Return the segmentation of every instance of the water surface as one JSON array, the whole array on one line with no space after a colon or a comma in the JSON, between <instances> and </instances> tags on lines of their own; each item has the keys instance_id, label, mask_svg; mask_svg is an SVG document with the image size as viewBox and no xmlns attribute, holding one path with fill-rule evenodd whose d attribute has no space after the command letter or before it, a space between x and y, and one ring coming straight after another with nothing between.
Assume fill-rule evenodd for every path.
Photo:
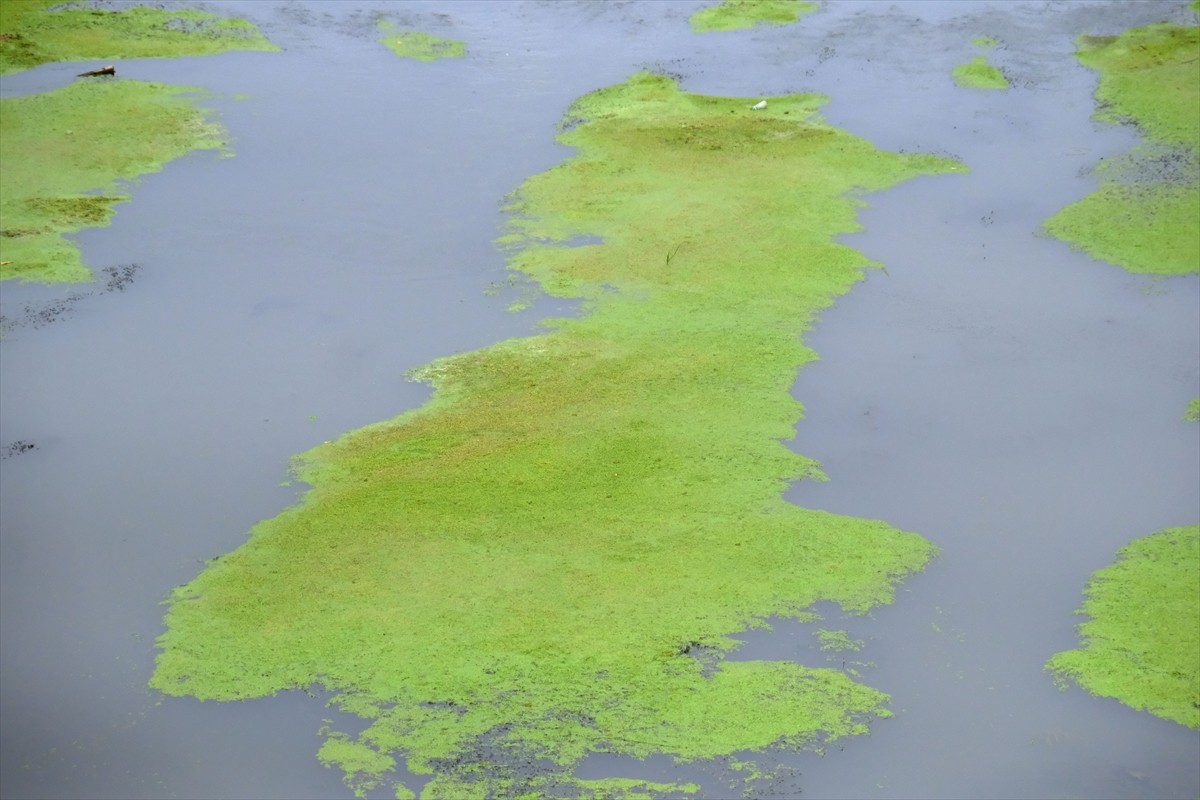
<instances>
[{"instance_id":1,"label":"water surface","mask_svg":"<svg viewBox=\"0 0 1200 800\"><path fill-rule=\"evenodd\" d=\"M870 619L843 620L829 608L826 623L865 639L863 680L893 694L896 717L823 756L778 755L795 774L770 788L777 796L858 797L1194 797L1200 790L1196 732L1075 690L1059 693L1040 667L1053 652L1076 645L1073 614L1088 576L1133 537L1200 519L1200 427L1180 422L1187 400L1200 394L1198 280L1136 278L1035 233L1039 222L1094 187L1085 170L1135 141L1131 132L1092 123L1094 77L1070 56L1076 32L1109 33L1177 14L1183 3L834 3L788 28L694 35L685 20L702 3L271 3L242 1L204 6L254 20L285 52L117 62L121 76L200 86L231 134L234 159L194 153L139 183L110 226L78 235L90 266L141 265L125 291L4 285L0 305L14 326L0 345L0 444L29 440L37 448L0 461L1 790L5 797L338 797L349 793L314 757L325 707L301 693L230 705L158 698L146 689L166 594L215 556L239 545L252 525L296 501L303 487L285 486L287 458L322 441L421 404L428 393L403 375L433 358L534 331L537 319L571 311L547 299L516 315L505 310L517 292L484 293L505 275L495 239L501 199L524 179L564 158L552 132L572 99L647 67L681 74L686 91L747 95L817 90L831 96L826 118L884 148L955 154L972 174L921 179L868 198L863 232L844 240L887 265L827 313L809 340L823 360L801 372L795 394L807 407L794 447L824 463L830 482L796 486L788 496L799 504L884 520L932 539L944 554ZM424 64L397 59L375 40L373 12L469 44L468 58ZM1002 40L991 60L1011 74L1014 90L984 93L955 88L950 73L983 34ZM825 664L807 628L781 626L774 635L749 634L737 658L792 657ZM81 67L64 63L0 79L4 96L63 86ZM665 758L627 767L654 778L682 772ZM26 315L82 292L46 325ZM697 770L709 796L722 792L719 766ZM597 756L584 769L610 773L617 766Z\"/></svg>"}]
</instances>

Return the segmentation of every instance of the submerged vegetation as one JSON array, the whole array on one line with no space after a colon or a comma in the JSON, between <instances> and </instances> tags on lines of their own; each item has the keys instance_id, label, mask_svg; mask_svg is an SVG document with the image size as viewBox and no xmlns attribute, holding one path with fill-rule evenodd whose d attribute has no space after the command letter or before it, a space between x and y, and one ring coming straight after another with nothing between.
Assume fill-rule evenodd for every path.
<instances>
[{"instance_id":1,"label":"submerged vegetation","mask_svg":"<svg viewBox=\"0 0 1200 800\"><path fill-rule=\"evenodd\" d=\"M464 42L437 37L423 32L398 31L394 25L386 20L382 20L376 25L382 36L381 41L397 56L428 62L443 58L463 57L466 53L466 46Z\"/></svg>"},{"instance_id":2,"label":"submerged vegetation","mask_svg":"<svg viewBox=\"0 0 1200 800\"><path fill-rule=\"evenodd\" d=\"M0 279L53 282L85 281L91 277L75 244L63 236L86 227L107 225L113 212L113 204L128 200L127 189L118 184L161 169L164 164L193 150L222 147L222 132L186 95L197 89L134 81L104 79L78 82L48 93L0 100L0 262Z\"/></svg>"},{"instance_id":3,"label":"submerged vegetation","mask_svg":"<svg viewBox=\"0 0 1200 800\"><path fill-rule=\"evenodd\" d=\"M887 716L885 695L835 669L813 669L787 661L725 661L734 633L829 599L856 613L892 600L894 583L924 566L935 550L926 540L882 523L794 507L781 498L789 481L822 478L818 465L784 447L802 410L789 393L797 368L815 357L799 340L818 312L859 281L871 262L833 238L857 229L858 195L920 175L964 169L948 159L885 152L820 120L820 95L775 96L766 111L750 111L751 99L684 94L670 79L643 74L578 100L563 125L559 141L578 150L572 159L527 181L511 200L511 267L539 281L551 294L585 299L582 318L553 320L546 333L437 361L415 374L437 390L427 406L320 446L297 460L297 475L312 487L299 505L255 527L249 541L173 593L152 685L168 694L232 701L320 683L335 693L334 704L367 720L361 734L328 730L319 758L342 769L358 792L382 783L397 760L428 780L423 797L570 794L614 796L696 787L576 778L571 766L589 752L700 759L768 747L804 747L864 731L871 716ZM599 237L604 243L569 247L581 236Z\"/></svg>"},{"instance_id":4,"label":"submerged vegetation","mask_svg":"<svg viewBox=\"0 0 1200 800\"><path fill-rule=\"evenodd\" d=\"M818 7L816 3L805 0L723 0L718 4L698 10L689 19L693 31L702 32L725 31L750 28L760 25L785 25L796 21L803 15L813 11Z\"/></svg>"},{"instance_id":5,"label":"submerged vegetation","mask_svg":"<svg viewBox=\"0 0 1200 800\"><path fill-rule=\"evenodd\" d=\"M1200 65L1200 27L1163 23L1130 30L1118 37L1081 36L1077 55L1082 64L1100 72L1097 118L1111 123L1134 123L1146 140L1133 151L1106 164L1098 172L1103 182L1098 190L1059 212L1044 224L1047 231L1091 255L1139 273L1180 274L1200 272L1200 239L1195 230L1200 215Z\"/></svg>"},{"instance_id":6,"label":"submerged vegetation","mask_svg":"<svg viewBox=\"0 0 1200 800\"><path fill-rule=\"evenodd\" d=\"M49 62L101 58L128 58L194 56L237 50L278 50L248 21L220 17L206 12L184 10L172 11L141 6L119 11L65 7L61 0L3 0L0 4L0 74L15 72Z\"/></svg>"},{"instance_id":7,"label":"submerged vegetation","mask_svg":"<svg viewBox=\"0 0 1200 800\"><path fill-rule=\"evenodd\" d=\"M1085 603L1079 612L1092 618L1080 626L1082 647L1056 654L1047 665L1060 679L1072 679L1091 692L1200 730L1200 525L1168 529L1137 540L1121 550L1116 563L1095 573L1087 586Z\"/></svg>"}]
</instances>

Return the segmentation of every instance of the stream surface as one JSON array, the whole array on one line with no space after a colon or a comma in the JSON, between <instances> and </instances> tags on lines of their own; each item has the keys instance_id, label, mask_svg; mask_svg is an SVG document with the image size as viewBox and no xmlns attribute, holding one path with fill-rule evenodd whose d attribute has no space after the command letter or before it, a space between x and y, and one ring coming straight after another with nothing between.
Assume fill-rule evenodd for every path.
<instances>
[{"instance_id":1,"label":"stream surface","mask_svg":"<svg viewBox=\"0 0 1200 800\"><path fill-rule=\"evenodd\" d=\"M167 594L300 496L303 486L284 484L288 457L347 431L421 405L429 391L403 374L437 357L536 332L538 319L572 313L574 305L544 297L519 314L506 308L528 291L505 285L500 201L525 179L570 155L552 136L571 100L646 68L680 76L686 91L753 97L810 90L831 95L825 118L885 149L955 155L973 172L918 179L867 198L862 231L842 240L885 264L825 314L807 340L823 360L802 370L794 393L806 407L793 447L821 461L831 481L796 485L787 496L801 505L886 521L935 541L943 554L870 617L846 619L833 607L822 624L867 641L860 653L819 652L809 624L748 633L732 658L795 658L816 667L858 660L864 681L891 694L896 715L824 754L769 754L782 769L761 797L1191 797L1200 795L1200 733L1074 689L1060 693L1041 667L1054 652L1073 647L1085 580L1135 537L1200 520L1200 426L1180 422L1188 400L1200 394L1200 280L1133 276L1036 233L1040 222L1096 186L1086 170L1136 142L1131 131L1092 122L1095 77L1072 57L1076 33L1110 34L1163 19L1194 22L1182 3L836 2L786 28L695 35L686 20L704 2L515 3L239 2L198 6L253 21L285 52L116 61L119 76L202 87L232 139L233 159L197 152L138 182L110 225L77 236L90 267L140 266L128 284L63 287L3 285L0 306L8 327L0 347L0 674L0 793L5 797L347 797L340 775L315 760L320 722L337 714L301 692L232 705L156 696L147 689ZM468 42L468 58L425 63L398 59L375 40L376 11L401 25ZM694 776L709 797L726 794L719 767L593 756L579 775ZM978 35L1002 40L989 57L1015 84L1005 93L957 89L949 72L974 57ZM88 64L54 64L0 79L7 97L65 86Z\"/></svg>"}]
</instances>

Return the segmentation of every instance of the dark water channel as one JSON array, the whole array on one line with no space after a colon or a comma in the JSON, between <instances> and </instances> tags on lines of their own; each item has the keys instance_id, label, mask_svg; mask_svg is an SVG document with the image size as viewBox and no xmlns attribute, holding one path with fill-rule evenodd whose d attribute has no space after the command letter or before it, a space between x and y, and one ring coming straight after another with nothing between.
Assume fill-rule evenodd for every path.
<instances>
[{"instance_id":1,"label":"dark water channel","mask_svg":"<svg viewBox=\"0 0 1200 800\"><path fill-rule=\"evenodd\" d=\"M333 713L302 693L227 705L157 697L146 689L166 594L214 556L238 546L251 526L296 500L301 487L285 486L287 457L346 431L420 405L427 393L403 374L433 358L534 331L538 319L571 311L544 298L520 314L505 310L523 291L505 286L503 258L491 245L503 222L498 202L522 181L568 155L551 137L570 100L646 67L680 74L687 90L745 95L817 90L832 96L826 117L884 148L955 154L973 172L922 179L870 197L862 232L845 240L886 265L826 314L809 340L823 360L801 372L795 394L808 407L794 446L824 463L830 482L796 486L789 496L800 504L885 520L931 538L944 553L871 618L844 619L831 608L824 624L867 640L857 659L866 681L892 694L896 717L823 756L776 754L785 778L757 787L759 795L833 797L1195 797L1200 791L1197 733L1076 690L1059 692L1040 667L1052 653L1075 645L1073 613L1088 575L1134 537L1200 520L1200 427L1179 422L1189 398L1200 395L1200 281L1133 277L1035 234L1039 222L1093 187L1086 168L1133 143L1131 133L1091 122L1093 77L1070 56L1076 32L1106 33L1181 15L1181 3L834 3L790 28L693 36L685 18L702 3L332 3L243 1L205 6L255 20L286 52L118 62L121 76L203 87L232 137L233 159L198 152L141 181L110 227L78 236L91 267L141 266L128 284L67 289L4 285L0 305L10 326L0 347L0 444L35 444L0 461L0 724L3 797L342 797L349 791L315 760L318 726ZM374 14L470 44L469 58L424 64L397 59L375 42ZM1008 93L956 90L948 73L976 53L969 39L989 34L1005 43L991 57L1015 79ZM826 665L808 626L748 634L736 658L791 658ZM719 767L594 758L580 774L696 775L709 797L729 794ZM58 87L81 69L68 63L0 79L4 96Z\"/></svg>"}]
</instances>

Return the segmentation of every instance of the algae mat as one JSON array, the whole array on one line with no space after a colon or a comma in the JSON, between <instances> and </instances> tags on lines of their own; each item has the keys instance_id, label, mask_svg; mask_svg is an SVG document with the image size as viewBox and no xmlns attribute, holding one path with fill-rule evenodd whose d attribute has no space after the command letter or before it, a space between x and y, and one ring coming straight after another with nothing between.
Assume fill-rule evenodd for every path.
<instances>
[{"instance_id":1,"label":"algae mat","mask_svg":"<svg viewBox=\"0 0 1200 800\"><path fill-rule=\"evenodd\" d=\"M1056 654L1047 665L1061 681L1070 678L1095 694L1115 698L1132 707L1198 729L1200 724L1200 525L1168 529L1132 542L1119 553L1119 561L1093 575L1087 589L1087 599L1079 612L1093 618L1080 626L1083 647Z\"/></svg>"},{"instance_id":2,"label":"algae mat","mask_svg":"<svg viewBox=\"0 0 1200 800\"><path fill-rule=\"evenodd\" d=\"M140 6L118 11L101 8L72 7L57 0L5 0L0 6L0 74L16 72L49 62L100 58L173 57L216 54L232 50L278 51L251 23L194 10L169 10Z\"/></svg>"},{"instance_id":3,"label":"algae mat","mask_svg":"<svg viewBox=\"0 0 1200 800\"><path fill-rule=\"evenodd\" d=\"M198 89L145 82L143 81L78 82L44 94L0 100L0 159L3 163L0 202L3 225L0 236L0 279L51 282L87 281L91 276L75 243L63 235L78 232L81 228L108 225L116 203L128 200L128 182L162 169L165 164L196 149L218 149L224 145L224 131L188 97Z\"/></svg>"},{"instance_id":4,"label":"algae mat","mask_svg":"<svg viewBox=\"0 0 1200 800\"><path fill-rule=\"evenodd\" d=\"M801 410L789 393L797 368L814 357L799 339L816 314L860 279L868 261L832 237L856 229L857 196L923 174L964 170L950 159L883 152L819 119L820 95L772 97L768 111L752 111L753 99L687 95L668 79L644 73L576 102L559 137L579 155L525 183L511 201L510 264L556 295L585 300L583 318L554 320L546 333L438 361L416 374L437 390L425 407L326 444L300 457L296 474L313 486L300 505L256 527L246 545L217 561L174 595L152 684L166 693L224 700L265 696L291 687L322 685L336 692L335 704L370 721L358 736L330 730L320 755L361 792L377 786L402 757L413 773L432 775L425 796L549 793L607 794L695 788L573 778L570 767L590 751L703 759L776 745L807 747L863 730L871 715L887 716L886 696L840 672L779 661L722 661L736 633L770 615L798 615L821 599L858 612L891 600L894 582L926 564L934 549L923 539L884 524L798 508L780 499L789 481L821 478L819 466L783 447ZM571 246L586 234L604 244Z\"/></svg>"},{"instance_id":5,"label":"algae mat","mask_svg":"<svg viewBox=\"0 0 1200 800\"><path fill-rule=\"evenodd\" d=\"M1174 275L1200 272L1200 236L1196 230L1200 214L1200 67L1200 27L1162 23L1128 30L1118 37L1080 36L1077 55L1082 64L1100 72L1101 78L1097 92L1098 118L1110 122L1132 122L1145 135L1145 141L1132 151L1099 166L1096 171L1104 180L1097 191L1061 210L1044 224L1047 231L1095 257L1121 266L1132 272Z\"/></svg>"},{"instance_id":6,"label":"algae mat","mask_svg":"<svg viewBox=\"0 0 1200 800\"><path fill-rule=\"evenodd\" d=\"M63 237L86 228L110 224L114 204L129 199L124 183L162 169L165 164L194 150L218 148L224 144L222 131L189 98L198 88L104 78L80 82L39 95L0 101L0 183L0 280L79 283L92 277L75 244ZM0 5L0 76L51 62L90 58L176 57L213 54L234 50L278 50L250 23L197 11L174 11L137 7L119 11L89 8L64 8L53 0L8 0Z\"/></svg>"}]
</instances>

